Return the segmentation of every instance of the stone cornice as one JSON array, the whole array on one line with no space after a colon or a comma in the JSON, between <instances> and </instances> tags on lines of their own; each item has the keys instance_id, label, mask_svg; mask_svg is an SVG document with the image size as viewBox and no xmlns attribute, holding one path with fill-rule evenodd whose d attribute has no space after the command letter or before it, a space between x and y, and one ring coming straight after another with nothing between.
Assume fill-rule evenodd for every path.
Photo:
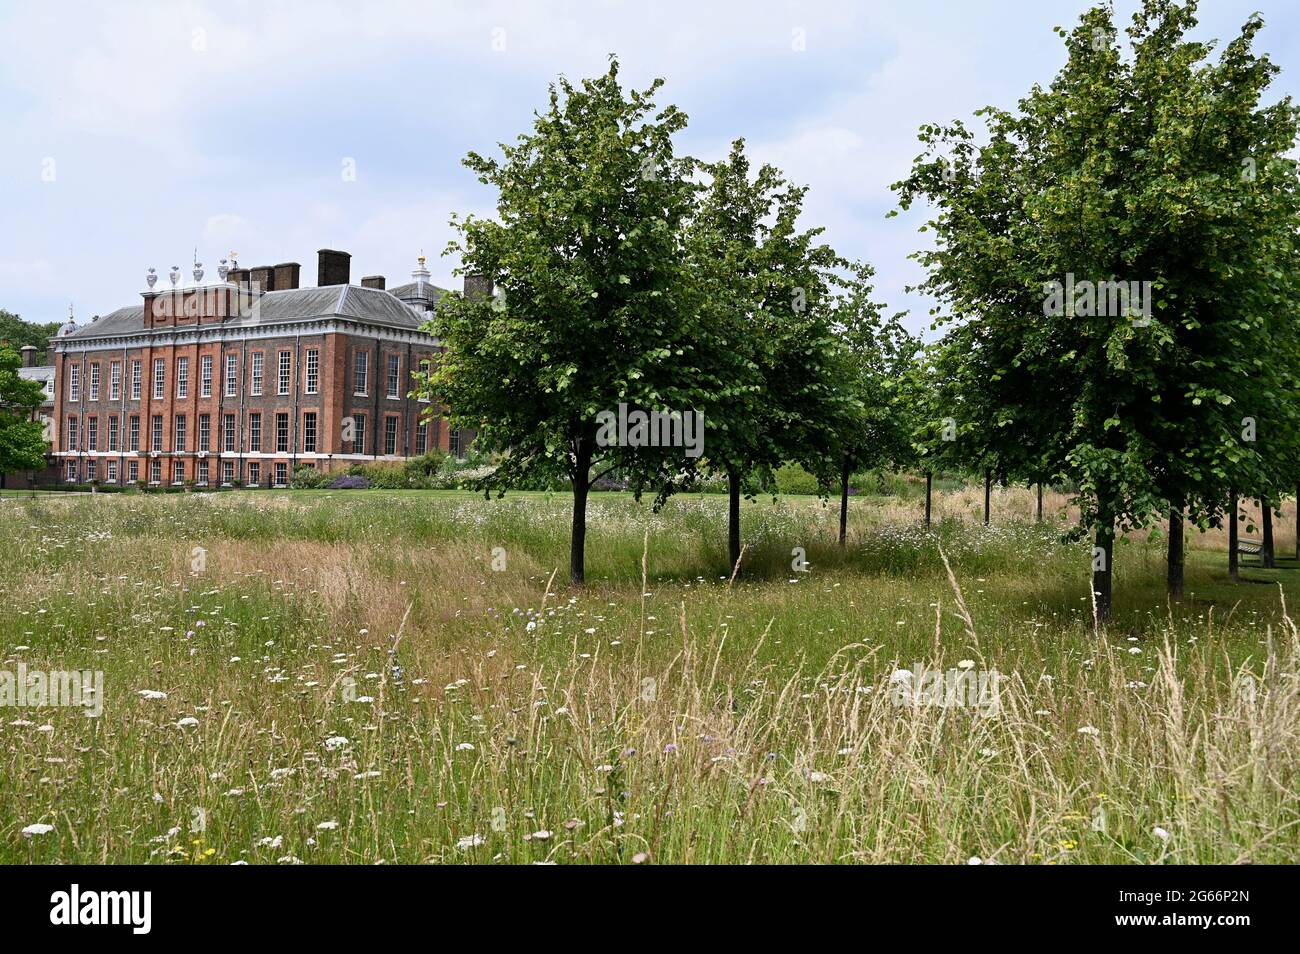
<instances>
[{"instance_id":1,"label":"stone cornice","mask_svg":"<svg viewBox=\"0 0 1300 954\"><path fill-rule=\"evenodd\" d=\"M248 341L320 334L346 334L399 343L440 347L439 339L418 330L394 327L341 316L325 316L253 324L229 325L216 324L179 327L167 327L96 336L84 333L74 338L54 339L56 353L107 351L153 347L183 346L208 343Z\"/></svg>"}]
</instances>

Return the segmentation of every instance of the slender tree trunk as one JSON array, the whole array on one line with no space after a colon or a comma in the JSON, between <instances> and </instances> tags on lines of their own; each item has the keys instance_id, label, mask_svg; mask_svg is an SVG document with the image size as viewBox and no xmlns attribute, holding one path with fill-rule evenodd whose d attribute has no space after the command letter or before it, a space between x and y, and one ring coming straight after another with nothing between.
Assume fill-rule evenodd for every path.
<instances>
[{"instance_id":1,"label":"slender tree trunk","mask_svg":"<svg viewBox=\"0 0 1300 954\"><path fill-rule=\"evenodd\" d=\"M1109 514L1102 511L1095 534L1095 547L1093 555L1092 585L1096 609L1097 621L1102 625L1108 624L1112 615L1112 591L1114 536L1114 520Z\"/></svg>"},{"instance_id":2,"label":"slender tree trunk","mask_svg":"<svg viewBox=\"0 0 1300 954\"><path fill-rule=\"evenodd\" d=\"M1228 567L1230 579L1235 582L1239 579L1239 555L1238 551L1239 539L1239 524L1238 515L1239 507L1237 494L1234 489L1230 494L1228 517L1229 546Z\"/></svg>"},{"instance_id":3,"label":"slender tree trunk","mask_svg":"<svg viewBox=\"0 0 1300 954\"><path fill-rule=\"evenodd\" d=\"M842 548L846 544L847 522L847 516L849 493L850 467L847 457L843 463L841 474L841 492L840 511L839 544Z\"/></svg>"},{"instance_id":4,"label":"slender tree trunk","mask_svg":"<svg viewBox=\"0 0 1300 954\"><path fill-rule=\"evenodd\" d=\"M1044 501L1043 485L1040 481L1037 485L1036 516L1036 523L1043 523Z\"/></svg>"},{"instance_id":5,"label":"slender tree trunk","mask_svg":"<svg viewBox=\"0 0 1300 954\"><path fill-rule=\"evenodd\" d=\"M739 470L728 468L728 478L729 500L728 533L729 564L733 574L737 572L737 564L740 559L740 514L741 478Z\"/></svg>"},{"instance_id":6,"label":"slender tree trunk","mask_svg":"<svg viewBox=\"0 0 1300 954\"><path fill-rule=\"evenodd\" d=\"M992 478L991 471L986 469L985 473L984 490L984 525L988 526L990 524L991 502L991 488Z\"/></svg>"},{"instance_id":7,"label":"slender tree trunk","mask_svg":"<svg viewBox=\"0 0 1300 954\"><path fill-rule=\"evenodd\" d=\"M1262 563L1265 568L1275 568L1276 562L1274 548L1274 542L1271 504L1268 496L1262 496L1260 500L1263 533L1262 552Z\"/></svg>"},{"instance_id":8,"label":"slender tree trunk","mask_svg":"<svg viewBox=\"0 0 1300 954\"><path fill-rule=\"evenodd\" d=\"M925 527L931 526L932 516L932 495L933 473L927 470L926 475L925 521Z\"/></svg>"},{"instance_id":9,"label":"slender tree trunk","mask_svg":"<svg viewBox=\"0 0 1300 954\"><path fill-rule=\"evenodd\" d=\"M1182 599L1184 590L1184 569L1185 559L1184 536L1184 519L1182 507L1179 506L1171 510L1169 517L1167 563L1167 595L1171 600L1178 601Z\"/></svg>"},{"instance_id":10,"label":"slender tree trunk","mask_svg":"<svg viewBox=\"0 0 1300 954\"><path fill-rule=\"evenodd\" d=\"M573 478L573 509L571 535L570 575L571 585L582 586L585 582L585 554L586 508L590 484L590 470L592 450L584 438L578 440L577 458Z\"/></svg>"}]
</instances>

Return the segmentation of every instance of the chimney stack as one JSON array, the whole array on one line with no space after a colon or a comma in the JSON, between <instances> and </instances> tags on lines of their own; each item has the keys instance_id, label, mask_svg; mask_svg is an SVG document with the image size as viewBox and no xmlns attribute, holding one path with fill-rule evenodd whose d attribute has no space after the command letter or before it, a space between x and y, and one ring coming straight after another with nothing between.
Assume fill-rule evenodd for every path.
<instances>
[{"instance_id":1,"label":"chimney stack","mask_svg":"<svg viewBox=\"0 0 1300 954\"><path fill-rule=\"evenodd\" d=\"M36 360L37 348L31 345L27 345L20 348L21 358L21 366L24 368L36 367Z\"/></svg>"},{"instance_id":2,"label":"chimney stack","mask_svg":"<svg viewBox=\"0 0 1300 954\"><path fill-rule=\"evenodd\" d=\"M342 251L323 249L318 251L318 287L345 285L350 284L350 254Z\"/></svg>"},{"instance_id":3,"label":"chimney stack","mask_svg":"<svg viewBox=\"0 0 1300 954\"><path fill-rule=\"evenodd\" d=\"M382 290L386 289L386 280L384 276L380 275L363 277L361 283L363 287L374 288Z\"/></svg>"},{"instance_id":4,"label":"chimney stack","mask_svg":"<svg viewBox=\"0 0 1300 954\"><path fill-rule=\"evenodd\" d=\"M232 268L228 271L226 281L230 284L241 286L246 288L250 278L250 274L248 269L236 268Z\"/></svg>"},{"instance_id":5,"label":"chimney stack","mask_svg":"<svg viewBox=\"0 0 1300 954\"><path fill-rule=\"evenodd\" d=\"M275 290L297 289L300 285L300 264L295 262L288 262L274 266L274 286Z\"/></svg>"},{"instance_id":6,"label":"chimney stack","mask_svg":"<svg viewBox=\"0 0 1300 954\"><path fill-rule=\"evenodd\" d=\"M273 266L260 266L252 268L249 272L250 282L257 287L261 292L265 292L275 290L275 270Z\"/></svg>"},{"instance_id":7,"label":"chimney stack","mask_svg":"<svg viewBox=\"0 0 1300 954\"><path fill-rule=\"evenodd\" d=\"M484 276L466 274L464 278L464 294L466 298L483 298L492 296L494 287L492 280Z\"/></svg>"}]
</instances>

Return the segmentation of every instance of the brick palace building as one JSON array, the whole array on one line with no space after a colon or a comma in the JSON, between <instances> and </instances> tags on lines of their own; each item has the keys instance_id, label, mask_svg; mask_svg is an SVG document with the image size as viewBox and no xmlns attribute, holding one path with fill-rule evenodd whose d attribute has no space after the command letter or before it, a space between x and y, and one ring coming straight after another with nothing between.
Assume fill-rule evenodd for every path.
<instances>
[{"instance_id":1,"label":"brick palace building","mask_svg":"<svg viewBox=\"0 0 1300 954\"><path fill-rule=\"evenodd\" d=\"M419 329L446 291L431 284L422 256L411 282L388 290L379 275L351 285L349 253L320 250L317 287L299 287L300 265L293 263L245 269L223 262L220 283L201 285L202 267L195 265L193 286L178 286L179 270L170 272L172 288L156 290L152 268L142 304L123 308L80 327L70 321L51 342L54 376L55 468L58 480L124 483L287 486L295 466L308 465L329 473L359 462L400 461L435 448L462 457L473 435L449 429L438 408L409 396L413 373L437 358L439 342ZM466 293L484 292L481 282L466 278Z\"/></svg>"}]
</instances>

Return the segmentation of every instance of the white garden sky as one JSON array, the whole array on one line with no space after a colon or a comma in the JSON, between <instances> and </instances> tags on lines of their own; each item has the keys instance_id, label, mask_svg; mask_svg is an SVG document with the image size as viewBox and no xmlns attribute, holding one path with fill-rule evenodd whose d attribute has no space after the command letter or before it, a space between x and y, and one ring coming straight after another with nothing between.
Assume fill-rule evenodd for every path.
<instances>
[{"instance_id":1,"label":"white garden sky","mask_svg":"<svg viewBox=\"0 0 1300 954\"><path fill-rule=\"evenodd\" d=\"M329 246L353 252L353 278L384 273L392 285L406 280L422 248L437 282L450 286L453 261L441 258L452 211L490 214L493 197L459 162L469 149L488 152L525 129L557 74L576 79L603 71L608 53L618 53L628 84L667 79L660 101L677 103L692 119L678 147L704 159L719 158L734 137L744 136L755 159L770 161L810 188L806 223L823 225L837 250L876 265L878 295L916 331L928 327L927 302L903 291L921 275L907 255L920 245L919 214L885 219L895 201L888 185L903 175L919 150L914 131L921 122L966 118L982 104L1010 105L1035 82L1047 83L1064 60L1053 26L1073 26L1085 0L907 0L903 2L486 2L208 2L92 4L0 0L0 183L0 306L39 322L62 319L73 302L79 322L138 301L147 268L190 270L195 250L212 278L218 261L234 249L245 266L299 260L307 284L315 281L315 250ZM1300 9L1290 0L1207 0L1200 11L1202 35L1227 39L1258 8L1267 20L1261 46L1281 66L1280 95L1300 89ZM355 181L343 176L346 161L355 163ZM1125 22L1136 3L1117 4Z\"/></svg>"}]
</instances>

